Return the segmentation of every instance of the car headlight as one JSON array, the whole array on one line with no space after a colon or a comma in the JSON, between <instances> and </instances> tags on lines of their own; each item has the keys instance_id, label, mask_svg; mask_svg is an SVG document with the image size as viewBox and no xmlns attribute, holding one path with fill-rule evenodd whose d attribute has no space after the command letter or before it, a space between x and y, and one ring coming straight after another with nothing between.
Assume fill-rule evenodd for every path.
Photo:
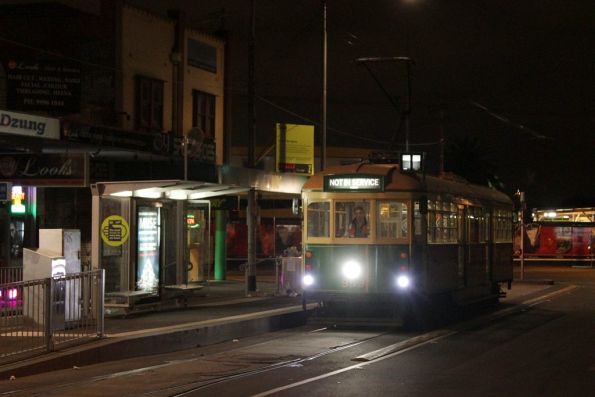
<instances>
[{"instance_id":1,"label":"car headlight","mask_svg":"<svg viewBox=\"0 0 595 397\"><path fill-rule=\"evenodd\" d=\"M350 260L343 265L342 269L342 273L344 277L350 280L353 280L359 278L362 272L362 267L358 262L351 260Z\"/></svg>"},{"instance_id":2,"label":"car headlight","mask_svg":"<svg viewBox=\"0 0 595 397\"><path fill-rule=\"evenodd\" d=\"M396 281L396 285L401 289L407 289L409 288L411 284L411 280L409 276L405 274L401 274L397 276Z\"/></svg>"},{"instance_id":3,"label":"car headlight","mask_svg":"<svg viewBox=\"0 0 595 397\"><path fill-rule=\"evenodd\" d=\"M303 276L302 280L302 284L306 287L311 286L313 283L314 285L314 278L312 275L308 274L307 274Z\"/></svg>"}]
</instances>

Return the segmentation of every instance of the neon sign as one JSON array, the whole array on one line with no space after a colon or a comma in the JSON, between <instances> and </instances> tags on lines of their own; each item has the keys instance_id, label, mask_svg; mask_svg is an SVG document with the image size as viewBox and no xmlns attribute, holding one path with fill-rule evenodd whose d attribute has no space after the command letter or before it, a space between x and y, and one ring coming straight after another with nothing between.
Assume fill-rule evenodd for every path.
<instances>
[{"instance_id":1,"label":"neon sign","mask_svg":"<svg viewBox=\"0 0 595 397\"><path fill-rule=\"evenodd\" d=\"M25 196L25 192L23 192L22 186L13 186L11 192L11 205L10 209L12 214L22 214L26 212L26 208L24 204Z\"/></svg>"}]
</instances>

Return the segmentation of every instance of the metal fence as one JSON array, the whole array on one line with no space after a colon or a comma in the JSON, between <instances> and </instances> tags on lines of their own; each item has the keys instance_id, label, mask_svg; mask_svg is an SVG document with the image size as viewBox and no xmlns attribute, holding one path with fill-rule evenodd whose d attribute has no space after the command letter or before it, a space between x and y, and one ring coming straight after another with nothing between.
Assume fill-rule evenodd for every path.
<instances>
[{"instance_id":1,"label":"metal fence","mask_svg":"<svg viewBox=\"0 0 595 397\"><path fill-rule=\"evenodd\" d=\"M13 282L22 281L23 277L23 267L0 267L0 285Z\"/></svg>"},{"instance_id":2,"label":"metal fence","mask_svg":"<svg viewBox=\"0 0 595 397\"><path fill-rule=\"evenodd\" d=\"M0 364L18 360L71 345L84 343L102 337L104 332L104 269L88 272L72 274L60 277L0 284Z\"/></svg>"}]
</instances>

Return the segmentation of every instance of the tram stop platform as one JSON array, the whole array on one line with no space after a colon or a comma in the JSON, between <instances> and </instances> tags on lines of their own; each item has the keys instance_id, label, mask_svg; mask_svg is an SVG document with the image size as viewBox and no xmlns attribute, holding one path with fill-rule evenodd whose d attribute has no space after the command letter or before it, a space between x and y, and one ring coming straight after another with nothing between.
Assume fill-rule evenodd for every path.
<instances>
[{"instance_id":1,"label":"tram stop platform","mask_svg":"<svg viewBox=\"0 0 595 397\"><path fill-rule=\"evenodd\" d=\"M158 311L131 313L125 316L106 315L104 326L104 338L32 358L0 366L0 382L7 380L12 376L19 377L61 369L77 367L147 355L158 354L205 346L248 337L305 324L309 315L318 305L310 301L304 311L301 296L285 292L277 293L275 282L257 281L257 291L251 296L246 296L245 284L240 274L221 282L210 282L204 294L189 299L185 307L164 308ZM537 294L543 289L555 287L548 283L527 281L522 282L514 281L512 290L508 291L504 300L512 304L526 296Z\"/></svg>"}]
</instances>

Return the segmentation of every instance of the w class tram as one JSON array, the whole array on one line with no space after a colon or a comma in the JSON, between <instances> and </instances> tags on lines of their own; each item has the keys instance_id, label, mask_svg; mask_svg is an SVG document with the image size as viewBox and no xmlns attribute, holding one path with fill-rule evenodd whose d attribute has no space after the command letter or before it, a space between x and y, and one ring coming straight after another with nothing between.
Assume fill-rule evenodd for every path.
<instances>
[{"instance_id":1,"label":"w class tram","mask_svg":"<svg viewBox=\"0 0 595 397\"><path fill-rule=\"evenodd\" d=\"M308 179L302 190L304 217L303 239L304 247L304 295L306 299L319 301L322 307L344 307L357 304L369 307L391 307L402 319L415 308L426 307L421 303L446 302L458 305L485 300L497 301L503 284L511 284L513 277L512 259L513 239L513 202L506 194L486 187L470 184L460 177L444 175L437 177L403 170L399 163L363 162L358 164L330 167Z\"/></svg>"}]
</instances>

